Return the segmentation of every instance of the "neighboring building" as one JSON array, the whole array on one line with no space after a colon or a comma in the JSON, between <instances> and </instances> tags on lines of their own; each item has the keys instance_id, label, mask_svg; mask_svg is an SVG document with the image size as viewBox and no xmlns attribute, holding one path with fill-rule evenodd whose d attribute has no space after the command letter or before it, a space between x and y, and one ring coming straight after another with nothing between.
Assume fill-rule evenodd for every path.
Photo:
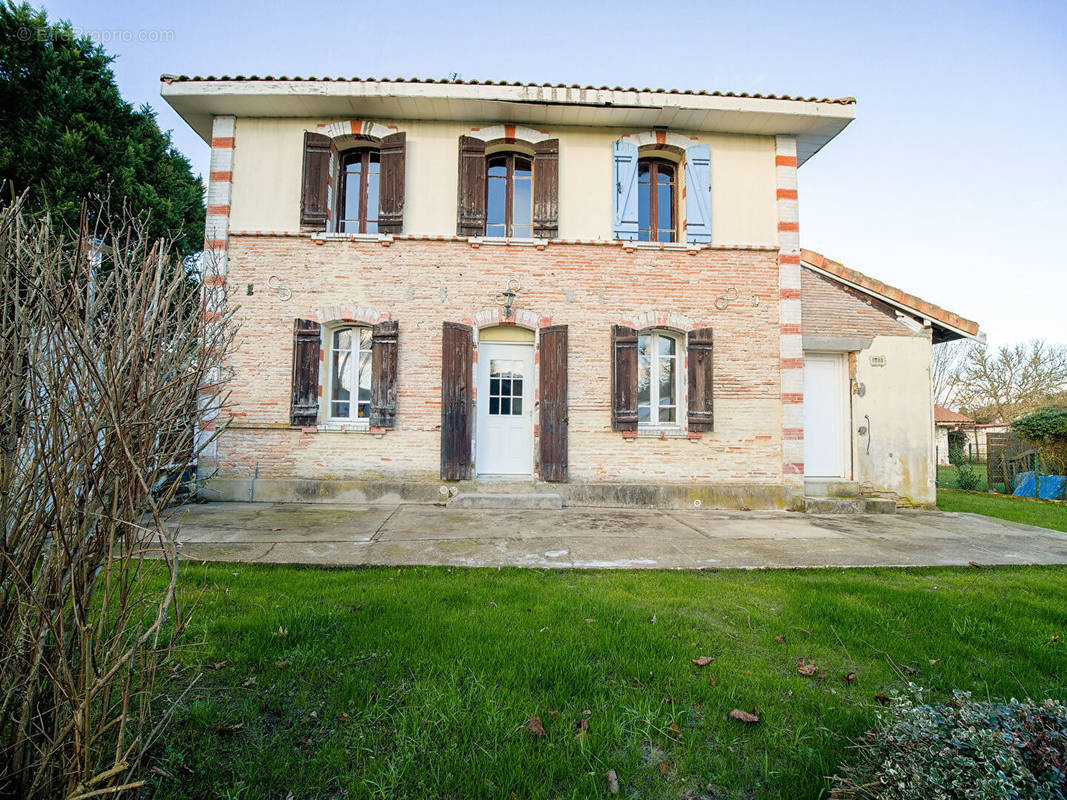
<instances>
[{"instance_id":1,"label":"neighboring building","mask_svg":"<svg viewBox=\"0 0 1067 800\"><path fill-rule=\"evenodd\" d=\"M505 476L514 481L548 480L571 503L781 507L793 505L817 482L850 482L918 504L934 501L934 446L929 373L931 342L978 335L978 325L799 247L797 170L854 119L854 100L447 81L163 77L162 95L212 147L206 259L211 314L231 309L240 327L227 410L233 418L208 460L216 493L228 498L438 498L458 481Z\"/></svg>"},{"instance_id":2,"label":"neighboring building","mask_svg":"<svg viewBox=\"0 0 1067 800\"><path fill-rule=\"evenodd\" d=\"M966 415L952 411L939 405L934 405L935 446L938 465L948 465L950 461L950 449L954 444L958 444L962 453L966 455L968 451L967 444L976 443L975 430L975 421Z\"/></svg>"}]
</instances>

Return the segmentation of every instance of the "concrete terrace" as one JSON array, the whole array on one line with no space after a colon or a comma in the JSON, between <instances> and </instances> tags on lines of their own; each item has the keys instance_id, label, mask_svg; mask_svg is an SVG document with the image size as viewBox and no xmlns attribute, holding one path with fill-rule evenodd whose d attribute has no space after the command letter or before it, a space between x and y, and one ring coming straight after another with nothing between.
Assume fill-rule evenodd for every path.
<instances>
[{"instance_id":1,"label":"concrete terrace","mask_svg":"<svg viewBox=\"0 0 1067 800\"><path fill-rule=\"evenodd\" d=\"M929 511L880 515L823 516L775 511L666 511L646 509L572 508L545 510L459 509L413 504L380 506L274 503L210 503L180 507L170 512L170 524L179 531L180 553L184 559L219 561L332 565L387 565L512 566L547 568L666 568L671 569L902 566L951 566L1009 564L1067 564L1067 534L978 515Z\"/></svg>"}]
</instances>

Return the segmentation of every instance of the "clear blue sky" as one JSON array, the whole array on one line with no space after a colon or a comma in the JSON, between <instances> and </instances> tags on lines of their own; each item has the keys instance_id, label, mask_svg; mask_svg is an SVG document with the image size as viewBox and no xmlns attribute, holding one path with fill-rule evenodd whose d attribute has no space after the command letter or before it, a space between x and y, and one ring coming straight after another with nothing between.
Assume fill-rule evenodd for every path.
<instances>
[{"instance_id":1,"label":"clear blue sky","mask_svg":"<svg viewBox=\"0 0 1067 800\"><path fill-rule=\"evenodd\" d=\"M668 4L572 2L357 3L235 2L227 0L173 2L56 0L45 5L51 17L69 19L119 57L114 67L124 98L153 106L197 171L207 174L208 149L159 98L160 73L442 78L455 71L464 78L724 90L858 98L857 120L799 171L802 245L980 322L993 345L1037 337L1067 343L1067 0L1000 2L677 2Z\"/></svg>"}]
</instances>

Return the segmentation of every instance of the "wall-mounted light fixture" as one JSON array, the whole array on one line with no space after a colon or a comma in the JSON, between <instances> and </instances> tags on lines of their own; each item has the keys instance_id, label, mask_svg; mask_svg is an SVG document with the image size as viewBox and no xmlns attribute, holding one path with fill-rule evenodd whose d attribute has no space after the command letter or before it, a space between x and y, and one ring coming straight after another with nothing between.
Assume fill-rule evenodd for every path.
<instances>
[{"instance_id":1,"label":"wall-mounted light fixture","mask_svg":"<svg viewBox=\"0 0 1067 800\"><path fill-rule=\"evenodd\" d=\"M502 291L504 316L505 319L510 319L513 312L512 306L517 294L516 290L519 288L518 282L512 279L507 282L505 290Z\"/></svg>"}]
</instances>

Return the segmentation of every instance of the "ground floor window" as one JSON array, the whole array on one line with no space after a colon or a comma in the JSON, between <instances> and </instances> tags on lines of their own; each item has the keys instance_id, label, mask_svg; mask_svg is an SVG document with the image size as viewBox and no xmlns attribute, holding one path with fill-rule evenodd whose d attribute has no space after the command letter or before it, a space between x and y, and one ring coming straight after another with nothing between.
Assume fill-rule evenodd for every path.
<instances>
[{"instance_id":1,"label":"ground floor window","mask_svg":"<svg viewBox=\"0 0 1067 800\"><path fill-rule=\"evenodd\" d=\"M347 327L333 330L330 334L329 361L328 372L329 419L339 421L369 419L371 390L371 330L367 327Z\"/></svg>"},{"instance_id":2,"label":"ground floor window","mask_svg":"<svg viewBox=\"0 0 1067 800\"><path fill-rule=\"evenodd\" d=\"M679 391L677 372L679 346L677 336L664 331L653 330L640 333L638 339L638 426L643 427L676 425L679 420L677 415Z\"/></svg>"}]
</instances>

